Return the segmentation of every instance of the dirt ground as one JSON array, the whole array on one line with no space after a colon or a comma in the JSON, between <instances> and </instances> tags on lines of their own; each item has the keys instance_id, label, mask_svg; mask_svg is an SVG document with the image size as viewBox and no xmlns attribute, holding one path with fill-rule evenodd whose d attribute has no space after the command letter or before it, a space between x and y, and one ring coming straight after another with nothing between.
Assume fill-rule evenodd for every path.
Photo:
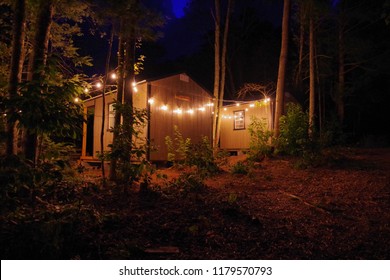
<instances>
[{"instance_id":1,"label":"dirt ground","mask_svg":"<svg viewBox=\"0 0 390 280\"><path fill-rule=\"evenodd\" d=\"M329 165L301 170L294 168L293 158L277 158L265 159L248 175L239 175L228 172L229 168L222 172L205 180L206 186L195 190L186 190L179 185L168 187L167 182L177 178L182 171L173 169L162 169L157 172L167 174L168 179L154 179L155 186L149 192L141 193L135 190L124 196L122 192L113 192L108 196L101 196L94 198L95 206L107 216L112 216L97 230L90 233L94 252L79 257L84 258L125 259L390 259L390 149L352 149L343 151L342 156ZM230 157L231 164L244 159L241 157Z\"/></svg>"}]
</instances>

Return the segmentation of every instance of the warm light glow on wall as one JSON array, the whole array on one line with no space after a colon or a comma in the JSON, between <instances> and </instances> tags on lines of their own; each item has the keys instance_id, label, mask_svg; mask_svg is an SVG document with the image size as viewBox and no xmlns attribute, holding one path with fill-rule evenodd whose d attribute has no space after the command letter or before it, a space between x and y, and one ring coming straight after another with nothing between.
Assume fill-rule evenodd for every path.
<instances>
[{"instance_id":1,"label":"warm light glow on wall","mask_svg":"<svg viewBox=\"0 0 390 280\"><path fill-rule=\"evenodd\" d=\"M164 105L160 107L161 110L166 111L168 110L168 106L166 105Z\"/></svg>"},{"instance_id":2,"label":"warm light glow on wall","mask_svg":"<svg viewBox=\"0 0 390 280\"><path fill-rule=\"evenodd\" d=\"M173 112L177 114L182 114L182 109L179 108L173 111Z\"/></svg>"},{"instance_id":3,"label":"warm light glow on wall","mask_svg":"<svg viewBox=\"0 0 390 280\"><path fill-rule=\"evenodd\" d=\"M138 91L137 87L135 86L133 86L133 92L137 93Z\"/></svg>"},{"instance_id":4,"label":"warm light glow on wall","mask_svg":"<svg viewBox=\"0 0 390 280\"><path fill-rule=\"evenodd\" d=\"M204 112L206 109L203 107L202 107L197 110Z\"/></svg>"},{"instance_id":5,"label":"warm light glow on wall","mask_svg":"<svg viewBox=\"0 0 390 280\"><path fill-rule=\"evenodd\" d=\"M252 103L248 106L252 108L256 106L254 105L256 104Z\"/></svg>"},{"instance_id":6,"label":"warm light glow on wall","mask_svg":"<svg viewBox=\"0 0 390 280\"><path fill-rule=\"evenodd\" d=\"M212 102L208 103L204 106L210 107L213 107L214 105L214 103L210 103Z\"/></svg>"},{"instance_id":7,"label":"warm light glow on wall","mask_svg":"<svg viewBox=\"0 0 390 280\"><path fill-rule=\"evenodd\" d=\"M236 103L237 108L239 105L240 107L240 103Z\"/></svg>"},{"instance_id":8,"label":"warm light glow on wall","mask_svg":"<svg viewBox=\"0 0 390 280\"><path fill-rule=\"evenodd\" d=\"M149 104L153 104L155 102L154 98L149 98L148 102Z\"/></svg>"},{"instance_id":9,"label":"warm light glow on wall","mask_svg":"<svg viewBox=\"0 0 390 280\"><path fill-rule=\"evenodd\" d=\"M226 109L228 108L224 108L224 111L228 110Z\"/></svg>"},{"instance_id":10,"label":"warm light glow on wall","mask_svg":"<svg viewBox=\"0 0 390 280\"><path fill-rule=\"evenodd\" d=\"M194 113L194 110L193 109L189 109L188 111L187 109L187 113L192 114Z\"/></svg>"}]
</instances>

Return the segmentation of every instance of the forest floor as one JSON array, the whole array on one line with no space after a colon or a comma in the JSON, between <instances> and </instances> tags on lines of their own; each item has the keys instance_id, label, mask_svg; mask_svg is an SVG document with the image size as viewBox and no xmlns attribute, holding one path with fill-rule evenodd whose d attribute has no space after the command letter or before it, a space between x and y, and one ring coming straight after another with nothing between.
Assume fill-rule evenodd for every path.
<instances>
[{"instance_id":1,"label":"forest floor","mask_svg":"<svg viewBox=\"0 0 390 280\"><path fill-rule=\"evenodd\" d=\"M62 223L61 230L69 233L63 238L57 238L57 247L63 248L57 255L47 255L48 249L33 253L40 246L31 248L29 253L12 255L12 250L23 250L21 243L10 247L8 253L10 257L19 258L143 259L390 259L390 149L345 149L331 163L314 168L300 169L294 168L295 159L282 157L266 158L247 175L233 174L227 169L205 180L204 185L185 188L177 184L170 183L184 171L171 168L157 171L167 175L167 179L154 179L149 191L141 192L137 189L129 189L125 195L122 189L97 189L92 185L82 192L79 209L83 207L93 213L93 219L79 218L82 223ZM244 159L241 157L230 157L231 164ZM93 177L94 172L87 172L85 176ZM55 212L58 208L51 202L51 206ZM41 239L47 235L39 233ZM11 228L9 220L7 230Z\"/></svg>"}]
</instances>

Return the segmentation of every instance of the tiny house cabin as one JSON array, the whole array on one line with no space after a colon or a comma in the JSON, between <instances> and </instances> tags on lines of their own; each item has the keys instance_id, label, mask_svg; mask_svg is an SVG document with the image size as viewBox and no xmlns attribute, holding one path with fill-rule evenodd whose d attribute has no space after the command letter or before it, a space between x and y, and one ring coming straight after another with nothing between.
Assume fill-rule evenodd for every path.
<instances>
[{"instance_id":1,"label":"tiny house cabin","mask_svg":"<svg viewBox=\"0 0 390 280\"><path fill-rule=\"evenodd\" d=\"M242 102L238 102L230 105L223 106L221 123L220 144L221 149L233 152L238 152L249 148L250 140L250 135L248 129L253 119L256 118L264 123L267 130L272 130L273 126L273 101L269 98L265 98L260 100Z\"/></svg>"},{"instance_id":2,"label":"tiny house cabin","mask_svg":"<svg viewBox=\"0 0 390 280\"><path fill-rule=\"evenodd\" d=\"M263 122L264 128L272 131L274 128L275 102L274 97L265 97L261 99L249 101L237 101L229 105L223 106L222 113L220 139L220 148L233 153L238 153L244 150L248 150L250 143L250 134L248 129L254 118ZM284 111L286 112L288 103L298 103L296 99L288 92L285 92L284 99Z\"/></svg>"},{"instance_id":3,"label":"tiny house cabin","mask_svg":"<svg viewBox=\"0 0 390 280\"><path fill-rule=\"evenodd\" d=\"M212 128L212 98L209 92L184 73L166 77L141 81L136 84L136 90L133 95L133 106L139 109L146 109L149 117L149 121L144 130L144 137L157 149L152 149L148 154L148 159L152 161L166 161L168 152L165 142L165 136L174 137L174 126L177 126L184 138L190 138L193 143L198 142L204 136L211 138ZM97 156L100 151L100 137L102 122L102 96L101 94L84 101L84 110L87 120L83 128L83 135L81 160L97 160ZM105 117L104 150L109 151L108 145L112 143L113 137L111 129L114 125L114 103L116 99L116 91L106 94Z\"/></svg>"}]
</instances>

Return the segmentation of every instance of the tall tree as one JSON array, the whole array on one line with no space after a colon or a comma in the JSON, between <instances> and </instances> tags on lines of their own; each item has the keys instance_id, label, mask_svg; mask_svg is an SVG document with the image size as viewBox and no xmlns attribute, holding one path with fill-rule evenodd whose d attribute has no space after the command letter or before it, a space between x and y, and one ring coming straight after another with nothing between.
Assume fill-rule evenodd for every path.
<instances>
[{"instance_id":1,"label":"tall tree","mask_svg":"<svg viewBox=\"0 0 390 280\"><path fill-rule=\"evenodd\" d=\"M105 123L106 101L105 97L106 91L106 85L109 77L109 69L111 57L113 41L114 37L114 28L112 25L111 30L111 32L109 41L109 45L106 57L105 70L105 77L103 82L102 101L102 120L100 138L100 148L102 156L101 159L101 165L103 184L104 185L106 180L105 171L104 160L104 143L105 127Z\"/></svg>"},{"instance_id":2,"label":"tall tree","mask_svg":"<svg viewBox=\"0 0 390 280\"><path fill-rule=\"evenodd\" d=\"M345 78L345 31L346 33L345 26L345 16L344 1L341 1L339 10L340 10L339 14L338 25L338 83L335 100L337 108L337 113L339 120L341 126L344 122L344 112Z\"/></svg>"},{"instance_id":3,"label":"tall tree","mask_svg":"<svg viewBox=\"0 0 390 280\"><path fill-rule=\"evenodd\" d=\"M313 133L315 124L315 111L316 89L316 80L315 75L316 77L315 55L315 38L314 17L313 12L311 12L309 22L309 67L310 75L309 98L309 135L313 137Z\"/></svg>"},{"instance_id":4,"label":"tall tree","mask_svg":"<svg viewBox=\"0 0 390 280\"><path fill-rule=\"evenodd\" d=\"M224 96L226 76L226 64L227 46L229 27L230 17L232 6L232 0L229 0L228 3L225 21L224 28L222 43L222 56L221 53L221 46L220 42L221 38L221 12L220 14L221 5L219 0L215 0L215 14L214 18L215 22L214 59L214 104L213 127L213 146L214 148L218 147L219 143L220 136L221 114Z\"/></svg>"},{"instance_id":5,"label":"tall tree","mask_svg":"<svg viewBox=\"0 0 390 280\"><path fill-rule=\"evenodd\" d=\"M12 48L11 63L8 86L8 90L9 98L11 99L18 95L18 85L21 81L22 72L23 64L23 57L24 43L26 27L26 4L25 0L17 0L14 4L14 20L13 31ZM7 127L7 155L11 155L15 153L15 122L9 119ZM14 113L15 108L10 108L10 109L7 115L11 117Z\"/></svg>"},{"instance_id":6,"label":"tall tree","mask_svg":"<svg viewBox=\"0 0 390 280\"><path fill-rule=\"evenodd\" d=\"M52 18L54 13L54 0L41 0L39 3L39 9L36 22L36 26L34 38L33 43L33 47L30 59L28 78L29 81L34 81L38 84L44 77L44 69L46 64L49 41L50 31L51 26L52 22ZM30 128L26 128L25 151L25 157L35 163L36 159L37 145L37 135L35 131Z\"/></svg>"},{"instance_id":7,"label":"tall tree","mask_svg":"<svg viewBox=\"0 0 390 280\"><path fill-rule=\"evenodd\" d=\"M220 63L220 38L221 28L220 24L221 20L220 11L220 0L215 0L215 8L214 21L215 25L214 42L214 87L213 91L214 101L214 107L213 126L212 139L213 143L213 147L216 148L218 144L216 141L216 134L218 115L218 108L219 104L218 97L219 99L220 77L221 68Z\"/></svg>"},{"instance_id":8,"label":"tall tree","mask_svg":"<svg viewBox=\"0 0 390 280\"><path fill-rule=\"evenodd\" d=\"M282 38L280 55L279 62L279 66L277 83L276 96L275 118L274 121L274 136L278 138L280 131L280 117L282 116L284 107L284 95L286 79L286 70L288 51L288 45L289 31L288 33L289 25L290 0L284 0L283 16L282 21Z\"/></svg>"},{"instance_id":9,"label":"tall tree","mask_svg":"<svg viewBox=\"0 0 390 280\"><path fill-rule=\"evenodd\" d=\"M117 26L118 46L117 90L118 89L116 102L118 108L124 105L130 110L133 110L133 96L135 77L135 65L136 61L135 54L135 43L137 39L141 38L145 40L152 40L156 38L156 33L153 28L162 24L161 18L140 0L123 0L119 1L105 1L103 17L105 16ZM118 154L116 150L118 146L119 136L119 128L121 125L121 117L123 117L123 125L122 127L125 131L127 139L132 139L133 123L133 114L126 114L122 115L120 111L116 109L114 127L112 151L116 155ZM130 161L130 155L132 148L132 141L129 141L127 147L122 147L120 153L122 156L121 160L126 161ZM114 155L111 159L110 170L110 180L116 180L116 173L118 157ZM96 8L103 11L101 7Z\"/></svg>"}]
</instances>

